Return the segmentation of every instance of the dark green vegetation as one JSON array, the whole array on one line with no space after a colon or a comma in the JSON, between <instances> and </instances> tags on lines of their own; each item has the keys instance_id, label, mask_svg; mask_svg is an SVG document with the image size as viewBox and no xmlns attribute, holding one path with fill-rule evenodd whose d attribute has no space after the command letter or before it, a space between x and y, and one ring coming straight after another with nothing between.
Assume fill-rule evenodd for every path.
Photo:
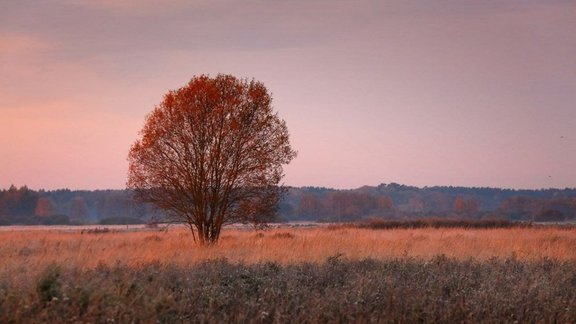
<instances>
[{"instance_id":1,"label":"dark green vegetation","mask_svg":"<svg viewBox=\"0 0 576 324\"><path fill-rule=\"evenodd\" d=\"M335 228L344 227L352 227L372 229L397 229L434 228L452 228L475 229L509 228L518 227L525 228L534 226L532 223L514 222L509 220L495 219L486 219L482 220L470 219L454 219L432 218L421 218L423 219L405 220L397 220L371 219L363 221L338 225L330 225ZM566 225L566 228L570 228L573 225Z\"/></svg>"},{"instance_id":2,"label":"dark green vegetation","mask_svg":"<svg viewBox=\"0 0 576 324\"><path fill-rule=\"evenodd\" d=\"M291 188L280 206L279 221L303 220L333 222L349 222L372 218L409 220L442 216L451 218L482 219L503 219L540 222L545 221L559 222L576 220L576 189L518 190L488 188L432 187L419 188L391 183L373 187L367 186L352 190L339 190L313 187ZM87 223L100 224L131 224L136 221L146 223L152 220L162 220L163 214L149 205L137 203L132 200L132 192L127 190L72 191L71 190L35 191L25 187L19 188L13 186L7 190L0 190L0 225L21 224L38 224L43 225L72 223L81 224Z\"/></svg>"},{"instance_id":3,"label":"dark green vegetation","mask_svg":"<svg viewBox=\"0 0 576 324\"><path fill-rule=\"evenodd\" d=\"M335 256L322 265L304 264L283 266L273 263L250 265L237 265L222 261L215 261L185 268L175 266L149 265L138 268L101 266L93 270L65 269L50 265L34 280L18 282L0 276L0 322L107 322L216 322L292 323L345 322L513 322L571 323L576 319L576 264L545 260L533 263L525 263L512 259L505 261L454 261L441 256L427 262L408 259L385 261L347 261Z\"/></svg>"}]
</instances>

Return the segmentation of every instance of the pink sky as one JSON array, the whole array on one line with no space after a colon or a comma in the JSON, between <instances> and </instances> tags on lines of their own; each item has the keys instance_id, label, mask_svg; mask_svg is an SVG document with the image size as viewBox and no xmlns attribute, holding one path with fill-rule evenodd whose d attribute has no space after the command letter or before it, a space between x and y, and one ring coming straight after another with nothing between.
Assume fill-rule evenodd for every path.
<instances>
[{"instance_id":1,"label":"pink sky","mask_svg":"<svg viewBox=\"0 0 576 324\"><path fill-rule=\"evenodd\" d=\"M555 0L510 0L476 1L436 0L202 1L25 0L0 1L0 188L27 185L32 188L108 189L125 188L128 149L136 139L145 117L168 90L183 86L194 75L224 73L261 80L273 94L275 109L287 122L298 157L286 169L285 184L348 188L394 182L418 186L449 185L519 188L576 187L576 2Z\"/></svg>"}]
</instances>

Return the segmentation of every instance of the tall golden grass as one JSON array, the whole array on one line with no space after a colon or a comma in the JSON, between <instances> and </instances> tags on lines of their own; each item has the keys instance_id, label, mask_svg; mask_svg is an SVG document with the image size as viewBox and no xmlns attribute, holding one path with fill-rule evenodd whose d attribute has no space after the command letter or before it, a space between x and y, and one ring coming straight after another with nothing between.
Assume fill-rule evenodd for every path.
<instances>
[{"instance_id":1,"label":"tall golden grass","mask_svg":"<svg viewBox=\"0 0 576 324\"><path fill-rule=\"evenodd\" d=\"M218 245L209 247L195 245L189 232L181 228L172 228L166 232L156 231L87 233L50 230L0 231L0 322L140 322L353 322L575 322L575 297L576 229L543 228L471 229L451 229L433 228L376 230L351 227L283 228L260 232L226 228ZM228 261L203 262L221 258Z\"/></svg>"},{"instance_id":2,"label":"tall golden grass","mask_svg":"<svg viewBox=\"0 0 576 324\"><path fill-rule=\"evenodd\" d=\"M434 229L430 228L381 230L350 228L295 228L255 231L232 229L225 229L217 246L203 247L195 245L187 229L173 228L166 232L156 231L90 233L51 231L0 231L0 272L15 274L41 268L47 264L53 263L68 267L84 269L94 268L100 264L138 266L153 263L184 265L194 264L211 259L226 259L230 262L255 263L272 261L282 264L305 262L319 263L337 255L350 260L370 258L380 260L405 257L427 260L439 255L461 260L471 259L484 260L492 258L516 258L521 261L534 261L547 258L563 261L576 260L576 229L535 228L487 229Z\"/></svg>"}]
</instances>

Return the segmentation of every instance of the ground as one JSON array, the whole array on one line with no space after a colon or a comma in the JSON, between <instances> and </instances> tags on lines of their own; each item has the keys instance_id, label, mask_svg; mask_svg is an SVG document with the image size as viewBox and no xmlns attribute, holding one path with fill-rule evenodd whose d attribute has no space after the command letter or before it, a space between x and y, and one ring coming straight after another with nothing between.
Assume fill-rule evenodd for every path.
<instances>
[{"instance_id":1,"label":"ground","mask_svg":"<svg viewBox=\"0 0 576 324\"><path fill-rule=\"evenodd\" d=\"M123 322L140 321L246 322L389 321L512 321L573 322L576 316L576 228L541 228L450 229L438 228L376 230L330 226L326 227L279 228L265 231L226 228L218 245L209 247L195 245L189 232L182 228L174 227L161 231L153 229L128 231L117 228L109 231L47 230L0 231L0 310L0 322L40 322L58 320L100 322L110 320Z\"/></svg>"}]
</instances>

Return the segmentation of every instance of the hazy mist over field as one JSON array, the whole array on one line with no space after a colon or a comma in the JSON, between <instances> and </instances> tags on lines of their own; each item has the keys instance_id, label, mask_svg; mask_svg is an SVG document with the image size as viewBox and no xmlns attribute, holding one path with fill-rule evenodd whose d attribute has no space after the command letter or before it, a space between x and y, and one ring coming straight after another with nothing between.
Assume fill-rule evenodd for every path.
<instances>
[{"instance_id":1,"label":"hazy mist over field","mask_svg":"<svg viewBox=\"0 0 576 324\"><path fill-rule=\"evenodd\" d=\"M261 80L273 94L275 110L286 120L298 158L286 168L286 185L299 186L308 185L344 188L395 182L418 186L447 185L523 188L575 187L576 181L576 63L576 5L574 1L499 0L495 1L409 0L370 1L156 1L54 0L46 1L0 1L0 138L0 188L25 185L37 189L67 189L125 188L128 149L137 136L145 117L168 90L183 86L193 75L225 73Z\"/></svg>"}]
</instances>

